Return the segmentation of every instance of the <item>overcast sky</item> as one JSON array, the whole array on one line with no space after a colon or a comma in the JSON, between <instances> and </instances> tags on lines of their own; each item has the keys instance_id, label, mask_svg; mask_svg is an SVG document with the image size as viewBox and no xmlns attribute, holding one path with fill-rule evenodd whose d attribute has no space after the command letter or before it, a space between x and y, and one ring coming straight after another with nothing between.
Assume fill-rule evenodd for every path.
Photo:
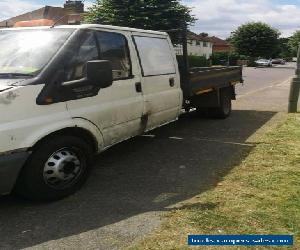
<instances>
[{"instance_id":1,"label":"overcast sky","mask_svg":"<svg viewBox=\"0 0 300 250\"><path fill-rule=\"evenodd\" d=\"M183 3L193 8L193 13L199 19L192 30L198 33L204 32L224 38L228 37L233 30L235 29L241 24L251 21L262 21L267 23L280 30L283 36L290 36L295 30L300 29L300 0L182 0ZM28 11L30 11L46 5L57 6L63 6L64 0L0 0L0 20L6 19ZM87 6L91 5L93 0L85 1Z\"/></svg>"}]
</instances>

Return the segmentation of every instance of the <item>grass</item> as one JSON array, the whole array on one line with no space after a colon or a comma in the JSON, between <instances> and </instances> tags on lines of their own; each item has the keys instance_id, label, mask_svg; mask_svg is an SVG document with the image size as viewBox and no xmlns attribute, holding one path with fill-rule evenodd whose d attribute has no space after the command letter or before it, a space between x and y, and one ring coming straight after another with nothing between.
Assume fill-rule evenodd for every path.
<instances>
[{"instance_id":1,"label":"grass","mask_svg":"<svg viewBox=\"0 0 300 250\"><path fill-rule=\"evenodd\" d=\"M287 120L272 131L263 136L256 147L240 165L236 166L230 174L225 177L221 183L214 189L198 195L185 203L182 207L173 210L166 215L166 219L160 229L136 244L132 249L191 249L187 245L187 235L193 234L294 234L295 246L291 249L300 249L300 114L289 116ZM246 247L236 247L233 249L249 249ZM259 249L272 249L272 247L261 247ZM207 247L204 249L216 249L216 247ZM221 249L232 249L232 247L224 247ZM283 249L278 247L274 249Z\"/></svg>"}]
</instances>

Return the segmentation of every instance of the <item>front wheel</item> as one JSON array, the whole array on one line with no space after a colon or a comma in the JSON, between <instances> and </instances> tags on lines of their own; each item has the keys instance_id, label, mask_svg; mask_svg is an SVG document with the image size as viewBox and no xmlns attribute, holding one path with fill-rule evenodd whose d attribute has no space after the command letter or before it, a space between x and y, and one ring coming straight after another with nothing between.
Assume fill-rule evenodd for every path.
<instances>
[{"instance_id":1,"label":"front wheel","mask_svg":"<svg viewBox=\"0 0 300 250\"><path fill-rule=\"evenodd\" d=\"M76 137L70 136L57 136L53 137L49 137L37 146L23 168L16 184L16 193L26 198L37 200L57 200L73 194L83 185L87 178L91 164L92 150L90 146L84 141Z\"/></svg>"}]
</instances>

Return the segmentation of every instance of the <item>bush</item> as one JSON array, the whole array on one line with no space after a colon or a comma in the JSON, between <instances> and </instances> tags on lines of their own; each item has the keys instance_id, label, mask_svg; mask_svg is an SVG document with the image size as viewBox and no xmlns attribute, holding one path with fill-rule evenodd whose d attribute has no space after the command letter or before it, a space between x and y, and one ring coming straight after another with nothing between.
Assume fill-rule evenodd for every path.
<instances>
[{"instance_id":1,"label":"bush","mask_svg":"<svg viewBox=\"0 0 300 250\"><path fill-rule=\"evenodd\" d=\"M236 53L232 52L215 52L217 53L213 53L212 58L212 64L215 65L228 65L228 61L230 66L236 66L238 60L247 60L247 58Z\"/></svg>"},{"instance_id":2,"label":"bush","mask_svg":"<svg viewBox=\"0 0 300 250\"><path fill-rule=\"evenodd\" d=\"M206 57L202 56L198 56L190 55L189 57L188 55L189 65L191 67L207 67L211 66L210 61L211 60L207 60ZM180 68L183 64L183 56L181 55L177 55L177 60Z\"/></svg>"},{"instance_id":3,"label":"bush","mask_svg":"<svg viewBox=\"0 0 300 250\"><path fill-rule=\"evenodd\" d=\"M287 62L292 62L293 58L291 57L283 57L283 59Z\"/></svg>"},{"instance_id":4,"label":"bush","mask_svg":"<svg viewBox=\"0 0 300 250\"><path fill-rule=\"evenodd\" d=\"M250 59L249 57L248 64L247 66L250 67L256 67L257 65L255 61L256 61L256 58L251 57Z\"/></svg>"},{"instance_id":5,"label":"bush","mask_svg":"<svg viewBox=\"0 0 300 250\"><path fill-rule=\"evenodd\" d=\"M210 64L209 60L205 59L207 58L203 56L190 56L188 57L189 59L189 63L190 67L206 67L210 66Z\"/></svg>"}]
</instances>

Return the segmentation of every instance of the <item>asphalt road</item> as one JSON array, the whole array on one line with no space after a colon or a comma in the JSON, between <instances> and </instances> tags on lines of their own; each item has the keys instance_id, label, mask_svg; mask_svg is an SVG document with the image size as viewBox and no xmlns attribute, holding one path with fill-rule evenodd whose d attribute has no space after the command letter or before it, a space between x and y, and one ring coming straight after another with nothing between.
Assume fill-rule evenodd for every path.
<instances>
[{"instance_id":1,"label":"asphalt road","mask_svg":"<svg viewBox=\"0 0 300 250\"><path fill-rule=\"evenodd\" d=\"M249 110L272 111L276 112L281 111L286 112L288 108L288 101L290 82L290 78L294 76L296 64L294 63L290 63L285 65L275 66L271 68L244 68L244 76L245 84L237 86L237 95L238 101L234 103L234 109L243 110Z\"/></svg>"},{"instance_id":2,"label":"asphalt road","mask_svg":"<svg viewBox=\"0 0 300 250\"><path fill-rule=\"evenodd\" d=\"M43 249L123 249L131 244L160 225L163 213L172 209L172 205L190 198L200 193L213 188L242 160L248 155L255 145L250 138L280 111L285 111L287 104L288 82L282 83L294 74L293 68L277 68L263 69L245 68L245 85L238 87L238 99L234 105L234 112L228 120L218 120L200 119L193 113L183 115L178 121L158 129L145 136L138 137L115 146L98 157L91 177L83 189L76 194L64 200L49 204L33 203L9 196L0 198L0 249L18 249L22 248Z\"/></svg>"},{"instance_id":3,"label":"asphalt road","mask_svg":"<svg viewBox=\"0 0 300 250\"><path fill-rule=\"evenodd\" d=\"M249 94L267 87L274 86L281 83L293 75L295 71L296 63L289 63L285 65L277 65L279 66L274 65L274 67L270 68L256 68L248 67L244 68L243 72L245 83L244 85L238 85L237 89L237 93L240 95Z\"/></svg>"}]
</instances>

